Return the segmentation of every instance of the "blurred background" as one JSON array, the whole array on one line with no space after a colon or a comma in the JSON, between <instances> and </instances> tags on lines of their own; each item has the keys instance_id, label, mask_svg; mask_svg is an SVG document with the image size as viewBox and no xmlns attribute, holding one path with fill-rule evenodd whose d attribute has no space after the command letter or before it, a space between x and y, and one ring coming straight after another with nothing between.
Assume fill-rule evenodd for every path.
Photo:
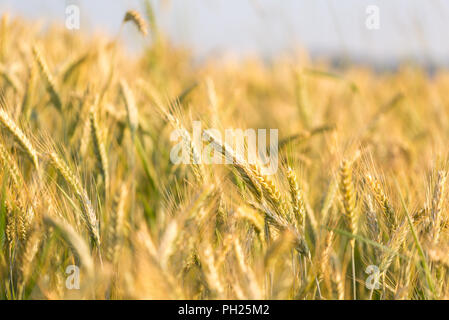
<instances>
[{"instance_id":1,"label":"blurred background","mask_svg":"<svg viewBox=\"0 0 449 320\"><path fill-rule=\"evenodd\" d=\"M296 0L151 0L159 27L175 43L190 48L197 59L226 54L238 57L255 54L266 59L301 48L306 49L312 57L324 57L333 61L342 61L366 63L379 68L392 68L402 61L413 61L430 68L449 65L449 1L437 0ZM66 6L72 4L79 5L81 12L81 30L87 32L101 31L113 35L117 34L125 11L129 9L143 10L143 0L0 0L0 13L7 11L14 16L42 20L44 24L52 22L64 23ZM135 29L126 27L121 34L131 50L138 50L142 45L142 40L136 34ZM365 25L370 14L366 11L368 6L378 6L379 29L370 29Z\"/></svg>"}]
</instances>

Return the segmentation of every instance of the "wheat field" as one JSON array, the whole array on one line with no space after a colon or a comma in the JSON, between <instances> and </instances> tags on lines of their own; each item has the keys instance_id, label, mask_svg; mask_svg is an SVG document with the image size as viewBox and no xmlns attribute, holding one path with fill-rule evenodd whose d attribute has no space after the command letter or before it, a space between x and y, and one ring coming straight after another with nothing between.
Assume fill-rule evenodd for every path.
<instances>
[{"instance_id":1,"label":"wheat field","mask_svg":"<svg viewBox=\"0 0 449 320\"><path fill-rule=\"evenodd\" d=\"M123 12L122 28L133 29L146 48L137 54L127 53L119 37L74 33L57 24L43 31L38 23L2 15L0 26L0 80L1 96L0 119L0 299L445 299L449 298L448 269L449 216L446 185L448 166L447 143L449 139L449 72L440 69L431 75L414 64L403 64L397 71L379 72L356 64L337 71L325 61L311 60L305 51L279 57L268 63L254 57L238 61L211 58L195 64L189 49L173 46L159 29L150 6L145 13ZM206 141L234 162L221 164L175 163L169 158L173 148L172 131L181 129L190 134L181 139L192 158L202 154L191 140L194 121L201 121L202 129L253 128L279 129L278 168L274 174L266 174L258 164L249 163L241 153L211 134Z\"/></svg>"}]
</instances>

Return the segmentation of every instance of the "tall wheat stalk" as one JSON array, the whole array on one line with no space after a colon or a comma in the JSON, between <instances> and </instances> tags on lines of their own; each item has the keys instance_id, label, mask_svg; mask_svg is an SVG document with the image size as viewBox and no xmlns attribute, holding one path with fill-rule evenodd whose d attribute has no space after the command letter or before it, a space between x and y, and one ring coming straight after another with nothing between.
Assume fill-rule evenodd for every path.
<instances>
[{"instance_id":1,"label":"tall wheat stalk","mask_svg":"<svg viewBox=\"0 0 449 320\"><path fill-rule=\"evenodd\" d=\"M355 191L352 179L352 162L346 159L342 161L340 169L340 187L343 200L344 211L348 227L350 232L355 236L358 230L358 219L356 211L355 204L356 198ZM354 254L355 248L355 238L350 239L351 253L352 269L353 285L353 289L354 299L357 299L356 290L357 292L356 285L355 258Z\"/></svg>"}]
</instances>

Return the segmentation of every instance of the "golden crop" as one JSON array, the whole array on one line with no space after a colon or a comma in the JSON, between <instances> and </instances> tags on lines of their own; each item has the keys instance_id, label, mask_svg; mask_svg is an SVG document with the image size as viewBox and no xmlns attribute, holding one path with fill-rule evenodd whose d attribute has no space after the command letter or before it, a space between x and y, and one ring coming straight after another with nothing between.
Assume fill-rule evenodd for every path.
<instances>
[{"instance_id":1,"label":"golden crop","mask_svg":"<svg viewBox=\"0 0 449 320\"><path fill-rule=\"evenodd\" d=\"M449 125L449 73L441 69L431 76L415 65L404 65L394 72L377 72L355 65L336 71L324 62L312 61L302 52L266 63L254 58L237 61L211 59L195 64L187 49L174 48L158 29L151 13L149 26L136 10L125 13L122 28L135 28L147 47L138 55L126 53L118 38L88 35L54 26L43 32L37 24L3 16L0 25L0 84L2 100L0 111L0 299L365 299L449 299L447 243L449 239L447 188ZM214 135L205 133L204 140L234 162L227 164L175 164L169 159L174 142L169 138L175 128L190 133L193 121L201 121L203 129L215 128L222 132L229 128L273 128L279 131L279 169L271 176ZM66 279L73 276L67 268L74 265L80 268L80 290L72 290ZM182 138L192 160L203 156L188 133Z\"/></svg>"}]
</instances>

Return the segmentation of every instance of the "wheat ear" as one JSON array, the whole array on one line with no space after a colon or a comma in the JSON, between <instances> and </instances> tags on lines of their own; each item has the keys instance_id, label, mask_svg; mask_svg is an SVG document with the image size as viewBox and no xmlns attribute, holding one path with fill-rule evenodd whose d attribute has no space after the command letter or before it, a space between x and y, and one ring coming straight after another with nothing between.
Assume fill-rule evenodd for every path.
<instances>
[{"instance_id":1,"label":"wheat ear","mask_svg":"<svg viewBox=\"0 0 449 320\"><path fill-rule=\"evenodd\" d=\"M34 229L31 233L25 244L24 250L21 256L21 264L20 268L21 272L21 278L19 288L19 297L21 297L25 288L25 286L29 279L32 273L32 263L34 258L38 252L41 239L41 234L38 229Z\"/></svg>"},{"instance_id":2,"label":"wheat ear","mask_svg":"<svg viewBox=\"0 0 449 320\"><path fill-rule=\"evenodd\" d=\"M433 235L432 240L435 244L438 243L441 231L441 214L443 205L443 201L445 196L445 186L447 175L446 171L438 171L438 178L437 183L435 187L432 202L431 216Z\"/></svg>"},{"instance_id":3,"label":"wheat ear","mask_svg":"<svg viewBox=\"0 0 449 320\"><path fill-rule=\"evenodd\" d=\"M216 267L214 252L210 244L206 244L204 251L203 249L202 260L204 263L204 270L207 281L207 283L212 290L219 296L223 296L225 290L218 271Z\"/></svg>"},{"instance_id":4,"label":"wheat ear","mask_svg":"<svg viewBox=\"0 0 449 320\"><path fill-rule=\"evenodd\" d=\"M293 206L293 211L298 222L299 228L304 231L305 223L305 217L306 213L304 203L302 191L299 188L296 175L292 169L289 166L287 169L287 179L289 184L291 197Z\"/></svg>"},{"instance_id":5,"label":"wheat ear","mask_svg":"<svg viewBox=\"0 0 449 320\"><path fill-rule=\"evenodd\" d=\"M21 178L17 165L9 152L6 148L1 142L0 145L0 160L3 166L7 171L9 175L9 176L12 180L14 186L19 190L22 181Z\"/></svg>"},{"instance_id":6,"label":"wheat ear","mask_svg":"<svg viewBox=\"0 0 449 320\"><path fill-rule=\"evenodd\" d=\"M18 235L17 228L16 218L15 217L14 212L10 204L6 201L4 201L5 213L5 229L6 241L8 245L11 254L11 252L12 248Z\"/></svg>"},{"instance_id":7,"label":"wheat ear","mask_svg":"<svg viewBox=\"0 0 449 320\"><path fill-rule=\"evenodd\" d=\"M108 238L108 260L115 264L118 262L118 255L120 248L120 242L123 236L123 229L125 213L125 207L126 201L128 194L128 189L125 184L121 186L120 192L116 200L116 208L112 211L110 225L109 223Z\"/></svg>"},{"instance_id":8,"label":"wheat ear","mask_svg":"<svg viewBox=\"0 0 449 320\"><path fill-rule=\"evenodd\" d=\"M345 214L350 232L354 235L358 234L357 233L357 220L355 204L355 192L353 183L352 178L352 174L351 161L345 159L342 162L340 170L340 185L341 193L343 198L343 202ZM355 263L355 238L350 239L351 249L352 272L353 282L353 287L354 299L356 299L356 286Z\"/></svg>"},{"instance_id":9,"label":"wheat ear","mask_svg":"<svg viewBox=\"0 0 449 320\"><path fill-rule=\"evenodd\" d=\"M367 181L372 191L377 202L382 209L386 217L391 230L395 230L397 224L395 215L391 205L379 182L370 175L366 175Z\"/></svg>"},{"instance_id":10,"label":"wheat ear","mask_svg":"<svg viewBox=\"0 0 449 320\"><path fill-rule=\"evenodd\" d=\"M106 195L109 188L109 168L107 155L103 137L103 133L99 125L96 111L91 109L90 114L90 120L91 132L94 149L95 155L97 159L102 177L104 182L105 193Z\"/></svg>"},{"instance_id":11,"label":"wheat ear","mask_svg":"<svg viewBox=\"0 0 449 320\"><path fill-rule=\"evenodd\" d=\"M280 191L269 176L262 173L262 170L256 165L249 164L225 142L223 142L208 130L203 130L203 139L209 142L213 148L222 154L226 159L226 163L230 163L240 174L258 200L262 200L264 196L273 208L275 213L264 204L261 208L260 204L251 202L249 204L256 209L261 211L265 214L265 218L277 229L280 231L288 230L294 233L296 237L296 248L301 254L308 255L309 250L304 238L288 220L289 216L286 212L285 203L281 197Z\"/></svg>"},{"instance_id":12,"label":"wheat ear","mask_svg":"<svg viewBox=\"0 0 449 320\"><path fill-rule=\"evenodd\" d=\"M127 11L124 17L123 22L125 23L129 21L133 22L136 26L143 36L145 36L148 34L148 30L146 22L138 12L134 10L130 10L128 11Z\"/></svg>"},{"instance_id":13,"label":"wheat ear","mask_svg":"<svg viewBox=\"0 0 449 320\"><path fill-rule=\"evenodd\" d=\"M256 275L252 269L245 261L244 253L239 240L235 238L234 243L234 247L235 255L237 259L238 265L241 271L247 279L249 283L249 287L252 299L262 299L262 291L257 281Z\"/></svg>"},{"instance_id":14,"label":"wheat ear","mask_svg":"<svg viewBox=\"0 0 449 320\"><path fill-rule=\"evenodd\" d=\"M126 81L124 79L120 81L120 91L122 95L124 100L127 113L128 124L130 128L133 137L138 127L138 110L136 105L135 98L133 94Z\"/></svg>"},{"instance_id":15,"label":"wheat ear","mask_svg":"<svg viewBox=\"0 0 449 320\"><path fill-rule=\"evenodd\" d=\"M353 183L352 178L352 171L351 162L348 160L343 160L341 165L340 172L340 188L343 199L344 212L348 223L349 230L354 236L357 232L357 220L355 204L355 192Z\"/></svg>"},{"instance_id":16,"label":"wheat ear","mask_svg":"<svg viewBox=\"0 0 449 320\"><path fill-rule=\"evenodd\" d=\"M62 111L62 103L59 95L56 89L56 86L52 75L49 70L48 66L38 47L35 45L32 49L34 57L41 73L46 83L48 93L49 93L52 101L56 108L60 111Z\"/></svg>"},{"instance_id":17,"label":"wheat ear","mask_svg":"<svg viewBox=\"0 0 449 320\"><path fill-rule=\"evenodd\" d=\"M405 240L409 230L409 225L407 221L403 221L398 227L393 234L388 244L388 248L390 249L383 254L379 268L382 273L385 273L388 269L397 255L401 247Z\"/></svg>"},{"instance_id":18,"label":"wheat ear","mask_svg":"<svg viewBox=\"0 0 449 320\"><path fill-rule=\"evenodd\" d=\"M64 239L74 250L75 255L79 258L81 262L86 269L89 275L93 275L94 268L94 264L92 258L90 254L89 248L85 241L80 237L70 224L56 217L49 214L44 214L43 219L44 223L49 226L53 227L59 231Z\"/></svg>"},{"instance_id":19,"label":"wheat ear","mask_svg":"<svg viewBox=\"0 0 449 320\"><path fill-rule=\"evenodd\" d=\"M95 212L92 207L91 202L86 192L81 185L74 173L70 169L67 165L55 152L51 152L50 156L52 164L71 187L76 195L81 207L83 215L83 218L87 226L87 228L93 241L99 246L100 242L99 227L97 218Z\"/></svg>"},{"instance_id":20,"label":"wheat ear","mask_svg":"<svg viewBox=\"0 0 449 320\"><path fill-rule=\"evenodd\" d=\"M25 135L23 132L9 116L6 111L2 108L0 108L0 122L3 126L14 138L25 151L25 152L31 160L37 171L38 169L38 154L27 137Z\"/></svg>"},{"instance_id":21,"label":"wheat ear","mask_svg":"<svg viewBox=\"0 0 449 320\"><path fill-rule=\"evenodd\" d=\"M178 118L174 117L173 115L169 113L165 110L161 108L162 111L167 121L171 123L173 127L174 127L180 131L184 143L189 149L189 159L193 169L193 173L197 182L201 182L204 181L205 175L204 168L201 162L201 154L185 128L181 123Z\"/></svg>"}]
</instances>

